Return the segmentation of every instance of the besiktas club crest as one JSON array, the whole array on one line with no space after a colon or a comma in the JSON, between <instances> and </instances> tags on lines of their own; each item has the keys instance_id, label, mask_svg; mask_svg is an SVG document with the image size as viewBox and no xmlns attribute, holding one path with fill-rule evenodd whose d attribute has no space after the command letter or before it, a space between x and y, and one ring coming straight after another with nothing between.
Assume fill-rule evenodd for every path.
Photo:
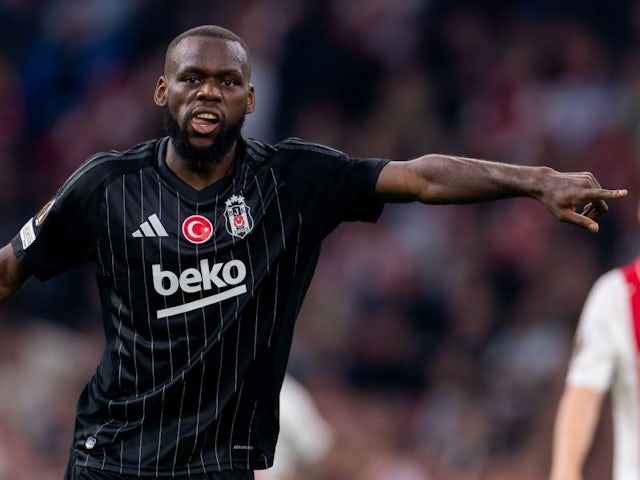
<instances>
[{"instance_id":1,"label":"besiktas club crest","mask_svg":"<svg viewBox=\"0 0 640 480\"><path fill-rule=\"evenodd\" d=\"M240 195L232 195L225 203L226 206L225 213L226 220L225 225L227 232L231 235L239 238L243 238L252 231L254 224L253 220L250 214L250 208L246 205L244 197Z\"/></svg>"}]
</instances>

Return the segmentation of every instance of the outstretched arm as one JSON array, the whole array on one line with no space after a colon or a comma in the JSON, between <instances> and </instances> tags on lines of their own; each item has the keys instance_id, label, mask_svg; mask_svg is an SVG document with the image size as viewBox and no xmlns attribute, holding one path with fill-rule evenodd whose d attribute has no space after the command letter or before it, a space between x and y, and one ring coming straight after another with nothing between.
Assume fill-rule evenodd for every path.
<instances>
[{"instance_id":1,"label":"outstretched arm","mask_svg":"<svg viewBox=\"0 0 640 480\"><path fill-rule=\"evenodd\" d=\"M26 281L29 275L19 262L15 256L11 245L8 244L0 249L0 305L7 303Z\"/></svg>"},{"instance_id":2,"label":"outstretched arm","mask_svg":"<svg viewBox=\"0 0 640 480\"><path fill-rule=\"evenodd\" d=\"M580 226L596 233L599 227L594 219L608 210L605 201L625 197L627 190L604 190L590 172L572 173L559 172L548 167L521 166L460 157L432 154L408 161L392 161L383 168L376 185L376 193L388 202L403 202L416 201L431 204L471 203L513 197L532 197L543 203L550 213L562 221ZM575 209L581 205L585 207L580 215Z\"/></svg>"},{"instance_id":3,"label":"outstretched arm","mask_svg":"<svg viewBox=\"0 0 640 480\"><path fill-rule=\"evenodd\" d=\"M560 401L554 429L553 442L553 455L551 471L551 480L582 480L582 472L587 454L591 446L598 421L604 393L593 389L575 386L567 386Z\"/></svg>"}]
</instances>

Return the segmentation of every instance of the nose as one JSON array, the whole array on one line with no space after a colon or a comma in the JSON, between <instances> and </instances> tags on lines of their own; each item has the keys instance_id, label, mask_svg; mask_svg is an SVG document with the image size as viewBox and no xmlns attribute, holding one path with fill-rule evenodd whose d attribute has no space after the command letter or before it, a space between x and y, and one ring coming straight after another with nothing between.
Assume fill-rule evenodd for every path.
<instances>
[{"instance_id":1,"label":"nose","mask_svg":"<svg viewBox=\"0 0 640 480\"><path fill-rule=\"evenodd\" d=\"M203 82L198 91L198 99L205 100L221 100L221 90L218 84L214 79L208 79Z\"/></svg>"}]
</instances>

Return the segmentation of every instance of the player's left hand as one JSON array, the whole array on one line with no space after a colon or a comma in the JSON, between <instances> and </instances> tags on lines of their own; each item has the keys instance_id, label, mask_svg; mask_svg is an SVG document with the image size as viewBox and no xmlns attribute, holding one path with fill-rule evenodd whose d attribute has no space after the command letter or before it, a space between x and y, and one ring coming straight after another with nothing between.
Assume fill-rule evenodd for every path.
<instances>
[{"instance_id":1,"label":"player's left hand","mask_svg":"<svg viewBox=\"0 0 640 480\"><path fill-rule=\"evenodd\" d=\"M626 189L619 189L611 190L602 188L593 174L589 172L576 172L564 173L549 169L548 174L542 183L541 193L539 199L553 215L563 222L571 223L595 233L599 231L599 226L595 219L606 212L608 208L606 201L625 197L628 193ZM581 212L576 211L584 204Z\"/></svg>"}]
</instances>

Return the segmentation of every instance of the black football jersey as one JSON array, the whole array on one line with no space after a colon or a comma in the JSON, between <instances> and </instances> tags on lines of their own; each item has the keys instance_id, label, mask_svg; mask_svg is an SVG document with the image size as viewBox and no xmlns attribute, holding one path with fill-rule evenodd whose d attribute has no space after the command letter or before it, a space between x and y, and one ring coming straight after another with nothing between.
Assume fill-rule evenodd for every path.
<instances>
[{"instance_id":1,"label":"black football jersey","mask_svg":"<svg viewBox=\"0 0 640 480\"><path fill-rule=\"evenodd\" d=\"M268 468L272 463L278 432L278 400L292 339L294 323L315 268L322 240L342 221L376 221L383 205L374 195L375 182L386 161L379 159L355 159L333 149L292 138L272 147L250 139L240 142L234 173L198 192L178 178L164 163L168 137L143 143L125 152L98 153L80 166L42 210L28 221L12 241L14 252L25 268L42 281L83 263L95 263L106 341L100 364L79 398L72 452L76 464L132 475L166 477L230 470Z\"/></svg>"}]
</instances>

